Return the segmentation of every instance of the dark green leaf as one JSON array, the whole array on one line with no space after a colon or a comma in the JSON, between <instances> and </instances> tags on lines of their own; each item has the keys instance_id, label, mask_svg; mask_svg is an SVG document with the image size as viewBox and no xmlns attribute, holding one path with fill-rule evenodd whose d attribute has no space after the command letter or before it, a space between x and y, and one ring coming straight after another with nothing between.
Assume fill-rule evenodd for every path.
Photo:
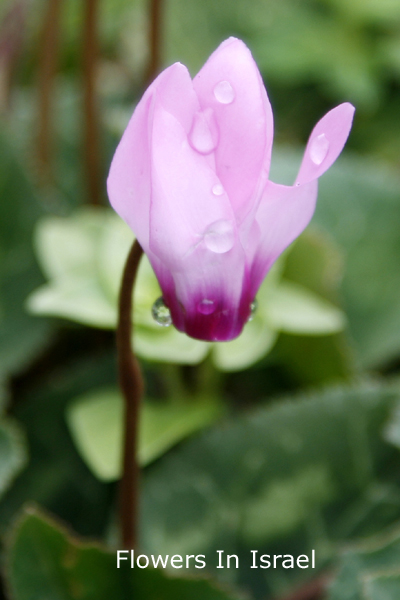
<instances>
[{"instance_id":1,"label":"dark green leaf","mask_svg":"<svg viewBox=\"0 0 400 600\"><path fill-rule=\"evenodd\" d=\"M242 415L173 450L150 469L145 479L144 518L144 539L146 548L151 552L210 553L222 548L247 560L251 549L257 548L261 552L306 553L315 548L318 567L335 555L336 540L348 538L372 527L377 528L400 517L400 501L390 486L377 481L380 470L397 452L381 442L381 428L398 393L376 385L328 390L305 397L297 397L262 408L246 416ZM266 572L252 571L252 578L266 596L268 591L277 594L300 574L277 569ZM244 568L236 573L230 569L229 577L243 584L248 577Z\"/></svg>"},{"instance_id":2,"label":"dark green leaf","mask_svg":"<svg viewBox=\"0 0 400 600\"><path fill-rule=\"evenodd\" d=\"M108 552L93 544L81 542L71 536L63 529L34 509L28 509L20 520L13 534L8 557L8 583L14 600L111 600L125 600L132 598L147 600L234 600L234 596L219 589L206 580L175 578L168 578L161 570L143 569L117 568L117 554Z\"/></svg>"},{"instance_id":3,"label":"dark green leaf","mask_svg":"<svg viewBox=\"0 0 400 600\"><path fill-rule=\"evenodd\" d=\"M398 600L400 592L400 530L398 526L393 532L382 537L368 540L359 545L347 550L342 555L338 574L330 590L327 600Z\"/></svg>"}]
</instances>

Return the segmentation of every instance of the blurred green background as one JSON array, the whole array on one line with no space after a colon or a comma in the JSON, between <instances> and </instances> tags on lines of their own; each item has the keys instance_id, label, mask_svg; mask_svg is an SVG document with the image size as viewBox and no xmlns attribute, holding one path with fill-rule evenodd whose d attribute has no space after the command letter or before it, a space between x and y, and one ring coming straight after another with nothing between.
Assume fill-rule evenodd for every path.
<instances>
[{"instance_id":1,"label":"blurred green background","mask_svg":"<svg viewBox=\"0 0 400 600\"><path fill-rule=\"evenodd\" d=\"M84 0L3 0L0 9L0 519L2 579L1 598L20 600L183 599L232 600L244 593L253 600L397 600L400 596L400 6L399 0ZM135 346L144 370L147 389L141 417L139 459L143 467L140 533L140 549L149 554L206 554L208 581L194 578L204 571L177 571L175 580L148 569L116 569L118 480L120 472L122 402L116 386L114 335L119 279L133 235L108 206L104 185L110 160L134 107L151 78L164 67L180 60L194 75L219 43L233 34L248 44L263 76L274 109L275 137L271 178L278 183L292 183L311 128L331 107L348 100L356 106L355 122L343 155L321 180L317 211L308 229L278 261L259 292L257 313L237 341L215 345L192 340L170 328L161 328L151 319L151 306L161 293L147 261L142 262L135 297ZM251 549L270 554L304 554L316 549L316 570L250 570ZM215 570L217 549L240 556L240 569Z\"/></svg>"}]
</instances>

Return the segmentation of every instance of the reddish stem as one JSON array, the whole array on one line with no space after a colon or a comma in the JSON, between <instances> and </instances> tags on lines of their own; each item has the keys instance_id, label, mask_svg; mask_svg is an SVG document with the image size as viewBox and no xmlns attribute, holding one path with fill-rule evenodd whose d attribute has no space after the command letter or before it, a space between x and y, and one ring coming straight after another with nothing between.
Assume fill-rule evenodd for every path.
<instances>
[{"instance_id":1,"label":"reddish stem","mask_svg":"<svg viewBox=\"0 0 400 600\"><path fill-rule=\"evenodd\" d=\"M41 39L41 43L39 63L39 78L38 85L39 91L38 130L38 156L40 176L43 182L48 182L51 177L52 135L53 101L53 95L54 81L57 70L59 52L60 34L62 0L48 0L44 21Z\"/></svg>"},{"instance_id":2,"label":"reddish stem","mask_svg":"<svg viewBox=\"0 0 400 600\"><path fill-rule=\"evenodd\" d=\"M137 544L139 504L139 467L137 457L139 410L144 387L140 368L132 348L132 294L140 261L143 251L139 244L136 240L132 246L125 265L121 286L119 300L119 313L117 333L118 366L119 370L119 383L124 398L125 410L124 420L123 471L120 486L120 517L121 537L124 548L129 549L135 548Z\"/></svg>"},{"instance_id":3,"label":"reddish stem","mask_svg":"<svg viewBox=\"0 0 400 600\"><path fill-rule=\"evenodd\" d=\"M97 205L101 203L102 187L100 160L100 142L98 112L96 97L96 86L97 74L96 70L98 54L98 41L97 30L99 6L98 0L84 0L83 44L83 81L84 103L84 163L85 173L89 203L93 205Z\"/></svg>"},{"instance_id":4,"label":"reddish stem","mask_svg":"<svg viewBox=\"0 0 400 600\"><path fill-rule=\"evenodd\" d=\"M146 86L150 84L159 72L161 64L161 51L162 45L161 41L162 21L162 10L163 12L162 0L150 0L150 17L149 40L149 46L150 54L149 63L147 68L146 81Z\"/></svg>"},{"instance_id":5,"label":"reddish stem","mask_svg":"<svg viewBox=\"0 0 400 600\"><path fill-rule=\"evenodd\" d=\"M0 113L5 113L10 109L11 103L11 92L13 75L22 51L26 29L26 17L27 7L26 0L14 0L5 11L2 21L0 23Z\"/></svg>"}]
</instances>

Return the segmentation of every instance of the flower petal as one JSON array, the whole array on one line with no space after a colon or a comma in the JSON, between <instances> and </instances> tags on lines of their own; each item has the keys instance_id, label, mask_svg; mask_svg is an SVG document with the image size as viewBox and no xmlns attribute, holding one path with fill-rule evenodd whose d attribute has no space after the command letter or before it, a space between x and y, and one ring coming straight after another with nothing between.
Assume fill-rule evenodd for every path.
<instances>
[{"instance_id":1,"label":"flower petal","mask_svg":"<svg viewBox=\"0 0 400 600\"><path fill-rule=\"evenodd\" d=\"M319 177L329 168L338 157L341 152L348 137L351 127L355 108L349 103L343 103L330 111L316 124L310 136L296 182L297 184L301 185Z\"/></svg>"},{"instance_id":2,"label":"flower petal","mask_svg":"<svg viewBox=\"0 0 400 600\"><path fill-rule=\"evenodd\" d=\"M243 42L231 37L220 45L194 79L193 86L203 110L212 109L219 129L219 142L215 151L216 171L229 197L239 223L251 208L258 179L262 168L269 170L273 135L273 121L272 110L260 74L250 52Z\"/></svg>"},{"instance_id":3,"label":"flower petal","mask_svg":"<svg viewBox=\"0 0 400 600\"><path fill-rule=\"evenodd\" d=\"M109 199L111 204L116 211L129 225L146 251L149 241L150 201L151 197L151 143L150 138L152 123L152 111L155 91L162 101L166 109L178 117L185 130L189 131L195 111L198 110L198 102L194 92L190 76L186 68L181 63L176 63L161 73L148 89L137 106L124 133L113 158L107 183Z\"/></svg>"},{"instance_id":4,"label":"flower petal","mask_svg":"<svg viewBox=\"0 0 400 600\"><path fill-rule=\"evenodd\" d=\"M303 185L287 186L281 185L268 181L265 188L264 193L256 214L256 221L261 231L260 240L256 251L251 274L252 291L254 296L264 277L278 257L306 227L314 213L318 188L317 179Z\"/></svg>"},{"instance_id":5,"label":"flower petal","mask_svg":"<svg viewBox=\"0 0 400 600\"><path fill-rule=\"evenodd\" d=\"M155 101L152 141L152 192L150 226L150 249L173 270L186 269L184 259L200 245L204 245L218 254L226 252L232 248L236 236L234 215L226 194L219 189L219 181L207 158L192 148L182 125L173 115L166 111L162 105Z\"/></svg>"}]
</instances>

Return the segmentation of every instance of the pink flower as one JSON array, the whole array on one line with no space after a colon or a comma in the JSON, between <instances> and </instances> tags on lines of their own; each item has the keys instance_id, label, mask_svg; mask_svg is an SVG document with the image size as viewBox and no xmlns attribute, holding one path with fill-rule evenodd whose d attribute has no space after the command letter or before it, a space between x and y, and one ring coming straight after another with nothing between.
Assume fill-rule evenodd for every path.
<instances>
[{"instance_id":1,"label":"pink flower","mask_svg":"<svg viewBox=\"0 0 400 600\"><path fill-rule=\"evenodd\" d=\"M304 229L313 215L317 196L317 180L332 164L341 152L350 131L354 110L352 104L344 103L327 113L317 124L311 134L295 184L291 186L275 184L268 179L273 137L273 114L260 74L248 48L239 40L231 37L220 45L193 80L184 65L177 63L163 71L147 90L135 110L113 158L108 181L108 191L111 205L129 225L149 258L161 286L164 302L170 311L173 323L180 330L195 338L212 341L228 341L239 335L250 314L251 308L260 284L279 255Z\"/></svg>"}]
</instances>

